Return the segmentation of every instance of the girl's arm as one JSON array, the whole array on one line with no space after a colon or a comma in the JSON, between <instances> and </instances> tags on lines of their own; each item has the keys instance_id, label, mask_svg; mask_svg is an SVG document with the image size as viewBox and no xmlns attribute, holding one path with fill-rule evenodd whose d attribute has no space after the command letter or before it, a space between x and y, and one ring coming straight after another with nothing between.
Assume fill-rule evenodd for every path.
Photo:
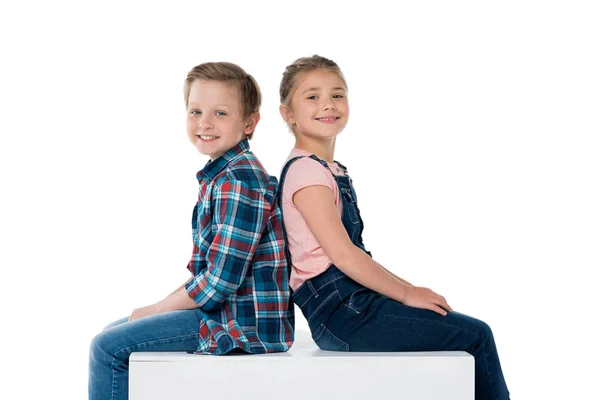
<instances>
[{"instance_id":1,"label":"girl's arm","mask_svg":"<svg viewBox=\"0 0 600 400\"><path fill-rule=\"evenodd\" d=\"M412 307L428 309L443 315L452 310L443 297L427 288L412 286L405 281L396 277L372 259L363 251L352 243L336 210L333 195L329 187L323 186L310 186L299 190L295 193L292 200L300 212L314 236L332 261L339 269L352 279L370 289Z\"/></svg>"},{"instance_id":2,"label":"girl's arm","mask_svg":"<svg viewBox=\"0 0 600 400\"><path fill-rule=\"evenodd\" d=\"M414 287L414 285L407 281L401 278L394 274L390 271L377 262L376 262L380 267L384 269L391 275L396 279L398 280L407 286L412 287Z\"/></svg>"}]
</instances>

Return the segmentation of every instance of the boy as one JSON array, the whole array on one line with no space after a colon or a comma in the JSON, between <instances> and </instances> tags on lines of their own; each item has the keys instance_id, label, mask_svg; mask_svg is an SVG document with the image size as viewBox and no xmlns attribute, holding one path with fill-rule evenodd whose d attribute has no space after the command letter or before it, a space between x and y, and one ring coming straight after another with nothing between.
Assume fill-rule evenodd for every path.
<instances>
[{"instance_id":1,"label":"boy","mask_svg":"<svg viewBox=\"0 0 600 400\"><path fill-rule=\"evenodd\" d=\"M184 87L187 115L187 135L199 152L209 156L211 160L196 174L200 184L199 197L192 217L193 253L187 268L192 274L188 281L164 299L154 304L134 310L131 315L110 325L92 340L90 354L89 399L127 399L128 357L133 351L192 351L208 354L224 354L234 351L258 354L287 351L293 342L293 305L290 301L289 276L284 244L281 212L276 202L277 180L269 175L249 148L249 141L260 119L261 93L256 81L236 64L220 62L197 65L189 72Z\"/></svg>"}]
</instances>

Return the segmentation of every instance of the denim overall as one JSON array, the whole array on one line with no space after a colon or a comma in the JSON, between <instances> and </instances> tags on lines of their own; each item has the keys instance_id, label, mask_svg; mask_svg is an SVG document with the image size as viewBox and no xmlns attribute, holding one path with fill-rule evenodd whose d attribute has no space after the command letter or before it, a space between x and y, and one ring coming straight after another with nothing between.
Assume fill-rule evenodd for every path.
<instances>
[{"instance_id":1,"label":"denim overall","mask_svg":"<svg viewBox=\"0 0 600 400\"><path fill-rule=\"evenodd\" d=\"M475 357L476 399L486 400L509 399L509 393L504 380L492 332L487 323L455 311L443 316L432 311L410 307L362 286L347 276L332 263L326 271L304 282L292 295L293 301L300 308L308 322L313 340L322 350L337 351L380 352L399 351L466 351ZM364 246L362 238L363 224L357 204L356 194L346 168L337 162L335 163L344 170L344 177L332 174L337 183L343 207L342 222L353 244L371 255ZM280 202L286 175L291 165L302 156L288 160L282 171L278 196ZM327 162L311 154L312 159L329 169ZM289 266L293 262L288 251ZM285 236L287 250L287 234Z\"/></svg>"}]
</instances>

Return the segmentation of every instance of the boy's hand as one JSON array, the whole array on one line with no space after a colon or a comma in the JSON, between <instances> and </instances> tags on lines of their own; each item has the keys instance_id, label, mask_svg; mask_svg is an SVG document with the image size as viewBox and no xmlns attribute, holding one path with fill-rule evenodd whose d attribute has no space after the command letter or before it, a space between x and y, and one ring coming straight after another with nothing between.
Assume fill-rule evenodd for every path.
<instances>
[{"instance_id":1,"label":"boy's hand","mask_svg":"<svg viewBox=\"0 0 600 400\"><path fill-rule=\"evenodd\" d=\"M159 312L159 311L156 303L151 305L134 309L132 313L129 318L129 321L133 321L141 318L146 317L160 313Z\"/></svg>"},{"instance_id":2,"label":"boy's hand","mask_svg":"<svg viewBox=\"0 0 600 400\"><path fill-rule=\"evenodd\" d=\"M451 307L449 306L444 297L425 287L408 287L406 293L403 304L416 308L427 309L438 313L442 315L447 315L447 311L452 311Z\"/></svg>"}]
</instances>

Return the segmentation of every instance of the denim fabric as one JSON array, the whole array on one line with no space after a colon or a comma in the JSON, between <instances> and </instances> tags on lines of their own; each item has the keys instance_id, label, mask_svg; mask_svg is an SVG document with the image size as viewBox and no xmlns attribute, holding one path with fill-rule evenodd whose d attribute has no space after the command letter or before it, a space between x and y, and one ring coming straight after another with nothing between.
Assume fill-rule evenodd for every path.
<instances>
[{"instance_id":1,"label":"denim fabric","mask_svg":"<svg viewBox=\"0 0 600 400\"><path fill-rule=\"evenodd\" d=\"M198 345L199 335L198 327L202 316L200 308L191 310L184 310L162 313L130 322L126 317L110 324L92 340L90 348L89 381L88 386L89 400L126 400L128 396L128 380L129 356L133 352L187 351L191 352L195 351Z\"/></svg>"},{"instance_id":2,"label":"denim fabric","mask_svg":"<svg viewBox=\"0 0 600 400\"><path fill-rule=\"evenodd\" d=\"M509 399L509 393L505 383L491 329L486 323L455 311L443 316L432 311L410 307L371 290L352 280L332 264L325 272L307 281L293 293L293 300L301 309L308 322L313 339L321 349L332 351L384 352L389 351L466 351L475 357L475 391L477 400ZM335 176L343 202L342 221L353 243L368 253L362 241L363 224L357 204L356 194L345 167L338 163L346 172L346 176ZM287 170L297 158L289 161L283 169L279 187L283 187ZM313 159L328 168L327 163L313 155Z\"/></svg>"}]
</instances>

